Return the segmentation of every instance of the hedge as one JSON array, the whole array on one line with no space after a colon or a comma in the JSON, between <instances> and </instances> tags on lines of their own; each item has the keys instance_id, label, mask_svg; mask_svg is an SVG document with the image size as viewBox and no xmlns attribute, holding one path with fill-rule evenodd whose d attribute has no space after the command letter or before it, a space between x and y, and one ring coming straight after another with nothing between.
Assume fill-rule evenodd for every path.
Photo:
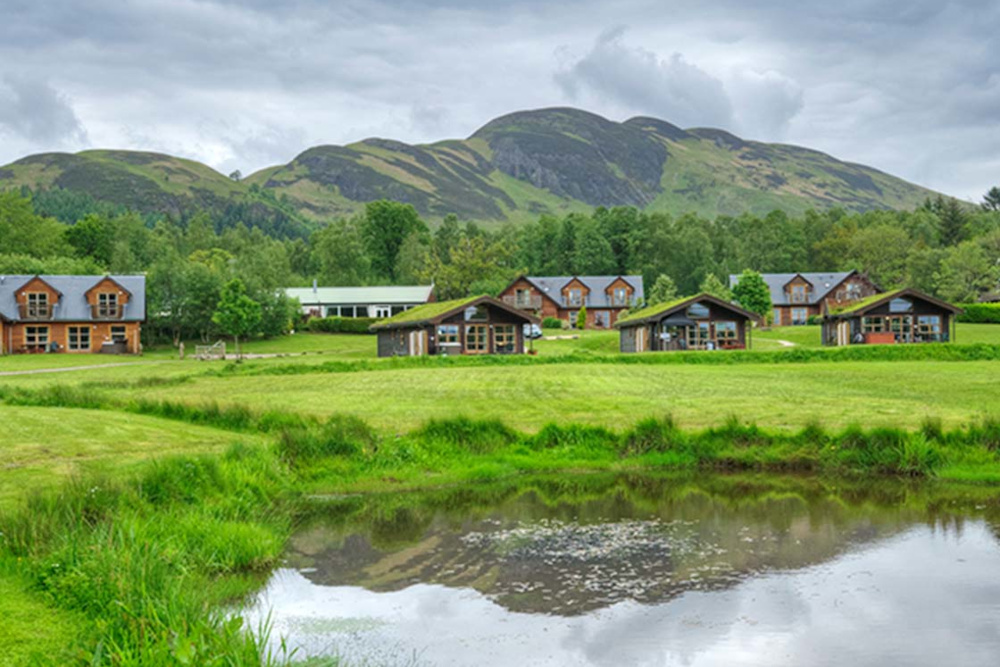
<instances>
[{"instance_id":1,"label":"hedge","mask_svg":"<svg viewBox=\"0 0 1000 667\"><path fill-rule=\"evenodd\" d=\"M956 318L960 322L971 323L1000 324L1000 303L968 303L959 305L965 311Z\"/></svg>"},{"instance_id":2,"label":"hedge","mask_svg":"<svg viewBox=\"0 0 1000 667\"><path fill-rule=\"evenodd\" d=\"M371 333L369 327L380 319L376 318L358 318L328 317L326 318L314 318L310 319L307 325L308 330L312 332L325 333L342 333L365 334Z\"/></svg>"},{"instance_id":3,"label":"hedge","mask_svg":"<svg viewBox=\"0 0 1000 667\"><path fill-rule=\"evenodd\" d=\"M563 321L558 318L554 317L545 317L542 322L542 328L550 328L561 329L563 326Z\"/></svg>"}]
</instances>

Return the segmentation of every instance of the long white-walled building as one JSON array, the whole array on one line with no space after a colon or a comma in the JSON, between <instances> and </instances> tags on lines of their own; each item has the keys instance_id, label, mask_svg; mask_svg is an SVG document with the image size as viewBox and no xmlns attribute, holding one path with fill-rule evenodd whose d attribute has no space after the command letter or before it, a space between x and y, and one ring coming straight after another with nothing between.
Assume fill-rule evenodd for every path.
<instances>
[{"instance_id":1,"label":"long white-walled building","mask_svg":"<svg viewBox=\"0 0 1000 667\"><path fill-rule=\"evenodd\" d=\"M320 287L314 283L313 287L289 288L285 290L288 296L299 300L303 313L315 317L358 317L387 318L405 311L412 307L434 301L433 285L415 286Z\"/></svg>"}]
</instances>

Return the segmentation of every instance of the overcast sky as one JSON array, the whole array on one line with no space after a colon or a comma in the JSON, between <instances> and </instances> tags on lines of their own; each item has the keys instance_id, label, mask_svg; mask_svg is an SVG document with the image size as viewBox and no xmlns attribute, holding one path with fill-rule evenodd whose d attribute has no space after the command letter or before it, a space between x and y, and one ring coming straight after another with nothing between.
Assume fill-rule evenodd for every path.
<instances>
[{"instance_id":1,"label":"overcast sky","mask_svg":"<svg viewBox=\"0 0 1000 667\"><path fill-rule=\"evenodd\" d=\"M0 0L0 164L37 152L95 147L153 150L201 160L226 173L239 167L244 173L289 160L310 145L349 143L372 135L417 142L467 136L491 118L516 110L561 105L579 106L618 121L642 113L685 126L718 126L750 139L789 142L823 150L842 159L868 164L928 187L974 201L1000 180L1000 1L888 0L685 0L467 0Z\"/></svg>"}]
</instances>

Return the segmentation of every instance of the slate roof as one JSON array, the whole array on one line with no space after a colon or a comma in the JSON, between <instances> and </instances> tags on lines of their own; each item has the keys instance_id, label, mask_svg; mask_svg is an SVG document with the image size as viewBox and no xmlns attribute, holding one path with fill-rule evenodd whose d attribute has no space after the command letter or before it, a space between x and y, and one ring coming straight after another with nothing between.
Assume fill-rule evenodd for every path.
<instances>
[{"instance_id":1,"label":"slate roof","mask_svg":"<svg viewBox=\"0 0 1000 667\"><path fill-rule=\"evenodd\" d=\"M847 272L807 273L783 273L761 274L770 291L773 306L788 306L817 305L835 288L855 272ZM810 299L804 303L791 303L790 294L785 292L784 288L795 276L801 276L813 286L809 293ZM739 281L741 274L733 274L729 276L729 288L734 287Z\"/></svg>"},{"instance_id":2,"label":"slate roof","mask_svg":"<svg viewBox=\"0 0 1000 667\"><path fill-rule=\"evenodd\" d=\"M427 303L432 295L433 285L425 286L380 286L318 287L286 288L285 291L290 298L298 298L302 306L320 305L406 305Z\"/></svg>"},{"instance_id":3,"label":"slate roof","mask_svg":"<svg viewBox=\"0 0 1000 667\"><path fill-rule=\"evenodd\" d=\"M614 327L632 327L659 320L673 312L683 309L694 303L706 301L728 309L749 319L757 319L759 316L742 308L735 304L727 302L706 292L694 296L681 298L647 307L630 313L616 322Z\"/></svg>"},{"instance_id":4,"label":"slate roof","mask_svg":"<svg viewBox=\"0 0 1000 667\"><path fill-rule=\"evenodd\" d=\"M524 319L525 323L537 323L537 319L520 310L515 309L492 297L485 295L471 297L441 302L435 302L415 307L391 317L377 322L371 326L372 330L399 328L409 328L430 324L434 324L450 316L467 308L483 303L499 308Z\"/></svg>"},{"instance_id":5,"label":"slate roof","mask_svg":"<svg viewBox=\"0 0 1000 667\"><path fill-rule=\"evenodd\" d=\"M128 303L123 305L123 317L119 321L144 321L146 314L146 278L142 275L81 276L75 275L39 275L37 277L62 294L58 303L53 309L52 317L44 321L68 322L93 321L91 309L85 296L88 291L106 278L110 278L128 291L131 295ZM20 315L16 299L16 292L37 276L31 275L0 275L0 317L13 322L20 321Z\"/></svg>"},{"instance_id":6,"label":"slate roof","mask_svg":"<svg viewBox=\"0 0 1000 667\"><path fill-rule=\"evenodd\" d=\"M524 276L531 283L542 293L550 297L563 308L574 307L569 305L563 297L562 290L568 283L577 279L591 291L585 305L589 308L598 308L621 307L612 305L606 290L612 283L621 278L633 287L632 304L640 302L644 299L643 277L639 275L611 275L609 276Z\"/></svg>"}]
</instances>

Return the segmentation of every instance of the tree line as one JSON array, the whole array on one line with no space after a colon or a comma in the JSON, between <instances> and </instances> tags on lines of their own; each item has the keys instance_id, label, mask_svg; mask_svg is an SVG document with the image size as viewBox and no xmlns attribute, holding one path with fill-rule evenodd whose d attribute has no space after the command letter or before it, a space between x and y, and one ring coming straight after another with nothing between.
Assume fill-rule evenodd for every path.
<instances>
[{"instance_id":1,"label":"tree line","mask_svg":"<svg viewBox=\"0 0 1000 667\"><path fill-rule=\"evenodd\" d=\"M319 224L306 236L275 239L257 228L200 212L185 220L145 218L127 210L92 207L74 220L70 198L15 192L0 193L0 273L147 273L149 334L160 338L213 337L221 331L212 316L226 284L238 278L247 296L261 306L261 316L250 335L276 335L289 327L297 307L281 294L281 287L309 285L314 279L324 286L435 283L439 300L479 293L497 294L516 275L641 274L650 298L707 291L727 295L727 276L744 272L863 271L883 289L909 285L952 301L967 302L998 289L1000 278L1000 189L992 188L978 208L943 197L931 198L915 210L852 212L837 208L792 216L778 210L765 215L707 217L642 211L632 207L598 208L590 212L542 216L528 223L496 225L460 221L451 214L432 227L407 203L371 201L360 214ZM59 218L45 214L54 201L62 203Z\"/></svg>"}]
</instances>

